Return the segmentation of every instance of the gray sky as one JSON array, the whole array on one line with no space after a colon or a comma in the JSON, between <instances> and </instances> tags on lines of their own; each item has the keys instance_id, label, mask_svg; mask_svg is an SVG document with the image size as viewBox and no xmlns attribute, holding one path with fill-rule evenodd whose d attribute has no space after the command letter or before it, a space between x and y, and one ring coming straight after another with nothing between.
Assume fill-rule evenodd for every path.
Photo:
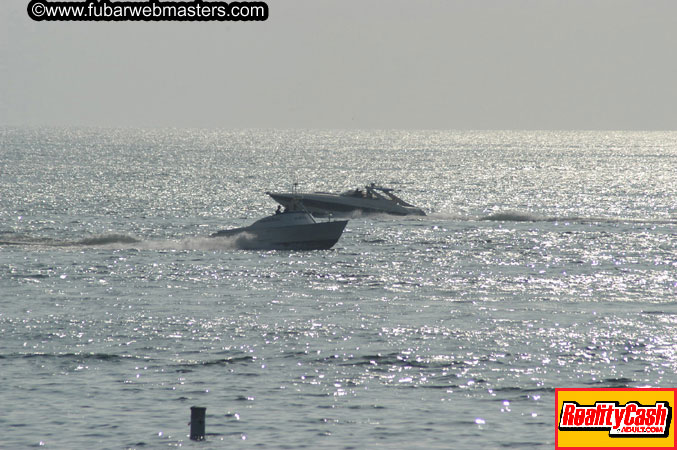
<instances>
[{"instance_id":1,"label":"gray sky","mask_svg":"<svg viewBox=\"0 0 677 450\"><path fill-rule=\"evenodd\" d=\"M3 0L0 9L0 125L64 125L120 127L318 128L485 129L616 129L677 130L677 0L381 0L269 0L270 16L266 22L161 23L131 22L33 22L26 13L27 0Z\"/></svg>"}]
</instances>

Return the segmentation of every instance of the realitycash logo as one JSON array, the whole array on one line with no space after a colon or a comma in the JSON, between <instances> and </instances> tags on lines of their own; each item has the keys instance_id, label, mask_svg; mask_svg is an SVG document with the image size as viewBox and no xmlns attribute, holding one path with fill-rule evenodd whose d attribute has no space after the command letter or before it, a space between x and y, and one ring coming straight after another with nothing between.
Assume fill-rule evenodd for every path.
<instances>
[{"instance_id":1,"label":"realitycash logo","mask_svg":"<svg viewBox=\"0 0 677 450\"><path fill-rule=\"evenodd\" d=\"M564 402L560 414L559 430L608 430L610 437L626 437L630 436L643 437L667 437L672 416L672 409L667 402L658 402L653 406L645 406L635 402L631 402L621 407L617 402L610 403L606 402L597 402L591 406L580 405L576 402Z\"/></svg>"},{"instance_id":2,"label":"realitycash logo","mask_svg":"<svg viewBox=\"0 0 677 450\"><path fill-rule=\"evenodd\" d=\"M675 443L673 416L676 389L573 389L557 388L556 393L556 448L561 449L620 448L676 448Z\"/></svg>"}]
</instances>

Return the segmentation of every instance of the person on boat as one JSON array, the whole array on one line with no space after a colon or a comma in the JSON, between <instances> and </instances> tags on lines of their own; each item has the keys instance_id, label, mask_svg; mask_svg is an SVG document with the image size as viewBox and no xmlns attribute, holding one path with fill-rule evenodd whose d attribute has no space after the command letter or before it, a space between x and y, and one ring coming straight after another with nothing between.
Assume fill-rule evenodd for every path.
<instances>
[{"instance_id":1,"label":"person on boat","mask_svg":"<svg viewBox=\"0 0 677 450\"><path fill-rule=\"evenodd\" d=\"M281 205L278 205L275 213L277 216L277 214L281 214L282 210L281 212Z\"/></svg>"}]
</instances>

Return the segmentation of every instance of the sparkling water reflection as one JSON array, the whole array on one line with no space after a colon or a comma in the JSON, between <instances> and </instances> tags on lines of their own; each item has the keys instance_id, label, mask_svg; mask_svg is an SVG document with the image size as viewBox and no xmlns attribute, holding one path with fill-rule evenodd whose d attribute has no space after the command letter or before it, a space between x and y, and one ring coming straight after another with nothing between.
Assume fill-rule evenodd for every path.
<instances>
[{"instance_id":1,"label":"sparkling water reflection","mask_svg":"<svg viewBox=\"0 0 677 450\"><path fill-rule=\"evenodd\" d=\"M6 382L0 398L7 414L0 415L4 445L82 448L159 447L187 445L189 406L207 406L207 446L248 445L287 448L359 448L385 446L414 448L553 447L554 387L674 387L677 380L676 260L674 160L677 155L676 133L415 132L3 129L1 143L0 314L0 363ZM401 189L405 198L430 213L425 217L354 217L334 250L314 252L248 252L206 236L225 225L240 226L276 209L264 190L284 190L296 179L308 190L339 191L373 181Z\"/></svg>"}]
</instances>

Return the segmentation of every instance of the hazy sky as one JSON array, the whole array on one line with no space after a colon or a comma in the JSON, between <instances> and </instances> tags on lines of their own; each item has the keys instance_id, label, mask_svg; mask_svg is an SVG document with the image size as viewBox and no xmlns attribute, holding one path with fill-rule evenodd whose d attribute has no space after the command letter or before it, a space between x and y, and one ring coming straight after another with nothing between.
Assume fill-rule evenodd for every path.
<instances>
[{"instance_id":1,"label":"hazy sky","mask_svg":"<svg viewBox=\"0 0 677 450\"><path fill-rule=\"evenodd\" d=\"M0 125L73 125L117 127L324 128L487 129L677 129L677 0L628 0L269 0L270 16L266 22L161 23L131 22L33 22L26 13L27 0L0 0Z\"/></svg>"}]
</instances>

